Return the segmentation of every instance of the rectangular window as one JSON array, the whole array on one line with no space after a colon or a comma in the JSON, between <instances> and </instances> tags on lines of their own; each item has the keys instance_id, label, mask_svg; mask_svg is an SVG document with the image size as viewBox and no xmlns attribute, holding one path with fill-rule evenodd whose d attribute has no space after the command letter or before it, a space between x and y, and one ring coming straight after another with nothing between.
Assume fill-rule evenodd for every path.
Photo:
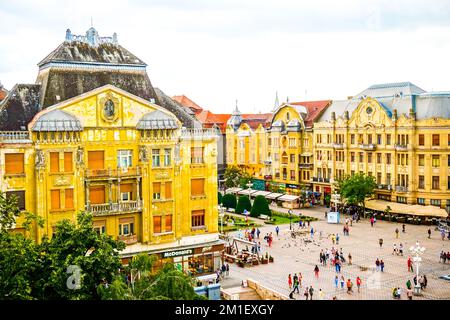
<instances>
[{"instance_id":1,"label":"rectangular window","mask_svg":"<svg viewBox=\"0 0 450 320\"><path fill-rule=\"evenodd\" d=\"M154 182L153 185L153 199L161 199L161 183L159 182Z\"/></svg>"},{"instance_id":2,"label":"rectangular window","mask_svg":"<svg viewBox=\"0 0 450 320\"><path fill-rule=\"evenodd\" d=\"M166 215L165 218L165 232L171 232L172 230L172 215Z\"/></svg>"},{"instance_id":3,"label":"rectangular window","mask_svg":"<svg viewBox=\"0 0 450 320\"><path fill-rule=\"evenodd\" d=\"M391 164L392 159L391 161L391 155L392 154L388 153L386 155L386 162L387 164Z\"/></svg>"},{"instance_id":4,"label":"rectangular window","mask_svg":"<svg viewBox=\"0 0 450 320\"><path fill-rule=\"evenodd\" d=\"M419 189L424 189L425 187L425 182L424 177L423 175L419 175L418 186Z\"/></svg>"},{"instance_id":5,"label":"rectangular window","mask_svg":"<svg viewBox=\"0 0 450 320\"><path fill-rule=\"evenodd\" d=\"M5 154L5 173L8 174L23 174L24 172L24 154L22 153L7 153L9 154Z\"/></svg>"},{"instance_id":6,"label":"rectangular window","mask_svg":"<svg viewBox=\"0 0 450 320\"><path fill-rule=\"evenodd\" d=\"M440 165L440 156L438 155L432 155L432 166L435 167L439 167Z\"/></svg>"},{"instance_id":7,"label":"rectangular window","mask_svg":"<svg viewBox=\"0 0 450 320\"><path fill-rule=\"evenodd\" d=\"M72 172L73 170L73 156L72 152L64 152L64 172Z\"/></svg>"},{"instance_id":8,"label":"rectangular window","mask_svg":"<svg viewBox=\"0 0 450 320\"><path fill-rule=\"evenodd\" d=\"M205 179L201 178L203 179L191 179L191 195L194 196L199 196L204 195L204 185Z\"/></svg>"},{"instance_id":9,"label":"rectangular window","mask_svg":"<svg viewBox=\"0 0 450 320\"><path fill-rule=\"evenodd\" d=\"M364 155L361 151L359 154L359 162L363 162L364 160Z\"/></svg>"},{"instance_id":10,"label":"rectangular window","mask_svg":"<svg viewBox=\"0 0 450 320\"><path fill-rule=\"evenodd\" d=\"M450 191L450 176L448 176L448 184L447 189L449 189Z\"/></svg>"},{"instance_id":11,"label":"rectangular window","mask_svg":"<svg viewBox=\"0 0 450 320\"><path fill-rule=\"evenodd\" d=\"M440 135L438 134L432 134L432 146L439 146L440 144Z\"/></svg>"},{"instance_id":12,"label":"rectangular window","mask_svg":"<svg viewBox=\"0 0 450 320\"><path fill-rule=\"evenodd\" d=\"M418 157L419 166L424 166L425 160L425 155L423 154L419 154Z\"/></svg>"},{"instance_id":13,"label":"rectangular window","mask_svg":"<svg viewBox=\"0 0 450 320\"><path fill-rule=\"evenodd\" d=\"M23 190L21 191L6 191L5 194L7 198L14 196L15 197L17 201L17 205L20 211L21 210L25 210L25 191Z\"/></svg>"},{"instance_id":14,"label":"rectangular window","mask_svg":"<svg viewBox=\"0 0 450 320\"><path fill-rule=\"evenodd\" d=\"M191 164L200 164L204 163L203 154L204 147L191 147Z\"/></svg>"},{"instance_id":15,"label":"rectangular window","mask_svg":"<svg viewBox=\"0 0 450 320\"><path fill-rule=\"evenodd\" d=\"M295 156L296 155L292 154L290 156L290 163L295 163Z\"/></svg>"},{"instance_id":16,"label":"rectangular window","mask_svg":"<svg viewBox=\"0 0 450 320\"><path fill-rule=\"evenodd\" d=\"M119 219L119 236L129 236L134 234L134 218L122 218L124 219Z\"/></svg>"},{"instance_id":17,"label":"rectangular window","mask_svg":"<svg viewBox=\"0 0 450 320\"><path fill-rule=\"evenodd\" d=\"M397 202L400 203L407 203L407 199L408 198L404 197L397 196Z\"/></svg>"},{"instance_id":18,"label":"rectangular window","mask_svg":"<svg viewBox=\"0 0 450 320\"><path fill-rule=\"evenodd\" d=\"M118 155L118 167L121 168L125 168L132 167L132 150L118 150L117 157Z\"/></svg>"},{"instance_id":19,"label":"rectangular window","mask_svg":"<svg viewBox=\"0 0 450 320\"><path fill-rule=\"evenodd\" d=\"M440 207L441 205L441 200L437 199L430 199L430 205L436 206Z\"/></svg>"},{"instance_id":20,"label":"rectangular window","mask_svg":"<svg viewBox=\"0 0 450 320\"><path fill-rule=\"evenodd\" d=\"M60 171L59 168L59 152L50 152L50 172L52 173L56 173Z\"/></svg>"},{"instance_id":21,"label":"rectangular window","mask_svg":"<svg viewBox=\"0 0 450 320\"><path fill-rule=\"evenodd\" d=\"M387 134L386 137L386 145L391 145L391 134Z\"/></svg>"},{"instance_id":22,"label":"rectangular window","mask_svg":"<svg viewBox=\"0 0 450 320\"><path fill-rule=\"evenodd\" d=\"M355 152L352 152L350 153L351 157L351 162L355 162Z\"/></svg>"},{"instance_id":23,"label":"rectangular window","mask_svg":"<svg viewBox=\"0 0 450 320\"><path fill-rule=\"evenodd\" d=\"M73 197L73 189L65 189L65 208L68 209L72 209L74 208Z\"/></svg>"},{"instance_id":24,"label":"rectangular window","mask_svg":"<svg viewBox=\"0 0 450 320\"><path fill-rule=\"evenodd\" d=\"M425 205L425 198L417 198L417 203L421 205Z\"/></svg>"},{"instance_id":25,"label":"rectangular window","mask_svg":"<svg viewBox=\"0 0 450 320\"><path fill-rule=\"evenodd\" d=\"M355 144L355 135L353 134L352 133L350 137L351 139L351 144Z\"/></svg>"},{"instance_id":26,"label":"rectangular window","mask_svg":"<svg viewBox=\"0 0 450 320\"><path fill-rule=\"evenodd\" d=\"M162 231L162 223L161 216L154 216L153 219L153 233L161 233Z\"/></svg>"},{"instance_id":27,"label":"rectangular window","mask_svg":"<svg viewBox=\"0 0 450 320\"><path fill-rule=\"evenodd\" d=\"M172 182L165 182L165 199L172 199Z\"/></svg>"},{"instance_id":28,"label":"rectangular window","mask_svg":"<svg viewBox=\"0 0 450 320\"><path fill-rule=\"evenodd\" d=\"M205 210L193 210L191 216L191 226L194 227L200 227L205 225Z\"/></svg>"},{"instance_id":29,"label":"rectangular window","mask_svg":"<svg viewBox=\"0 0 450 320\"><path fill-rule=\"evenodd\" d=\"M368 153L368 163L372 163L372 153L370 153L372 152Z\"/></svg>"},{"instance_id":30,"label":"rectangular window","mask_svg":"<svg viewBox=\"0 0 450 320\"><path fill-rule=\"evenodd\" d=\"M88 151L88 168L92 170L99 170L104 169L104 151Z\"/></svg>"},{"instance_id":31,"label":"rectangular window","mask_svg":"<svg viewBox=\"0 0 450 320\"><path fill-rule=\"evenodd\" d=\"M387 173L386 176L386 183L387 185L391 185L391 173Z\"/></svg>"},{"instance_id":32,"label":"rectangular window","mask_svg":"<svg viewBox=\"0 0 450 320\"><path fill-rule=\"evenodd\" d=\"M58 189L54 190L51 190L51 209L54 210L60 209L60 190Z\"/></svg>"},{"instance_id":33,"label":"rectangular window","mask_svg":"<svg viewBox=\"0 0 450 320\"><path fill-rule=\"evenodd\" d=\"M105 199L105 186L93 186L89 188L89 199L91 204L103 204L106 202Z\"/></svg>"},{"instance_id":34,"label":"rectangular window","mask_svg":"<svg viewBox=\"0 0 450 320\"><path fill-rule=\"evenodd\" d=\"M382 157L381 153L377 153L377 164L381 164L381 161Z\"/></svg>"},{"instance_id":35,"label":"rectangular window","mask_svg":"<svg viewBox=\"0 0 450 320\"><path fill-rule=\"evenodd\" d=\"M448 134L448 146L450 146L450 134Z\"/></svg>"},{"instance_id":36,"label":"rectangular window","mask_svg":"<svg viewBox=\"0 0 450 320\"><path fill-rule=\"evenodd\" d=\"M152 166L155 167L160 167L160 150L158 149L153 149L152 152Z\"/></svg>"},{"instance_id":37,"label":"rectangular window","mask_svg":"<svg viewBox=\"0 0 450 320\"><path fill-rule=\"evenodd\" d=\"M439 176L432 176L432 189L438 190L439 188L440 190L439 181Z\"/></svg>"},{"instance_id":38,"label":"rectangular window","mask_svg":"<svg viewBox=\"0 0 450 320\"><path fill-rule=\"evenodd\" d=\"M95 232L100 235L106 233L106 221L104 220L100 221L94 221L93 224L93 228Z\"/></svg>"},{"instance_id":39,"label":"rectangular window","mask_svg":"<svg viewBox=\"0 0 450 320\"><path fill-rule=\"evenodd\" d=\"M132 200L133 184L129 183L125 184L121 184L120 186L121 200L124 201L130 201Z\"/></svg>"},{"instance_id":40,"label":"rectangular window","mask_svg":"<svg viewBox=\"0 0 450 320\"><path fill-rule=\"evenodd\" d=\"M382 175L379 171L377 174L377 184L381 184Z\"/></svg>"},{"instance_id":41,"label":"rectangular window","mask_svg":"<svg viewBox=\"0 0 450 320\"><path fill-rule=\"evenodd\" d=\"M368 144L372 144L372 136L370 133L368 136Z\"/></svg>"},{"instance_id":42,"label":"rectangular window","mask_svg":"<svg viewBox=\"0 0 450 320\"><path fill-rule=\"evenodd\" d=\"M164 166L170 166L171 164L171 149L164 149Z\"/></svg>"},{"instance_id":43,"label":"rectangular window","mask_svg":"<svg viewBox=\"0 0 450 320\"><path fill-rule=\"evenodd\" d=\"M377 144L382 144L382 138L381 134L377 134Z\"/></svg>"},{"instance_id":44,"label":"rectangular window","mask_svg":"<svg viewBox=\"0 0 450 320\"><path fill-rule=\"evenodd\" d=\"M424 134L419 134L419 146L423 146L425 145L425 141Z\"/></svg>"}]
</instances>

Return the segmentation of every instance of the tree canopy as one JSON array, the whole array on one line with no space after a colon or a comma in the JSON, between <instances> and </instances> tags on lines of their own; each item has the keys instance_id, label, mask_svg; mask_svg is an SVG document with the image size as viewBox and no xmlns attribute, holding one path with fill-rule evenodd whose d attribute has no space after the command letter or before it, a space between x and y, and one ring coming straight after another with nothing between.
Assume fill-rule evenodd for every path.
<instances>
[{"instance_id":1,"label":"tree canopy","mask_svg":"<svg viewBox=\"0 0 450 320\"><path fill-rule=\"evenodd\" d=\"M346 176L342 179L337 181L336 188L340 194L342 199L348 204L353 205L361 205L365 210L365 202L364 202L366 198L372 196L377 185L374 177L359 173L352 176Z\"/></svg>"},{"instance_id":2,"label":"tree canopy","mask_svg":"<svg viewBox=\"0 0 450 320\"><path fill-rule=\"evenodd\" d=\"M225 169L224 177L226 189L227 188L231 188L236 187L247 188L246 184L250 183L252 178L251 175L245 172L240 168L236 166L230 166Z\"/></svg>"},{"instance_id":3,"label":"tree canopy","mask_svg":"<svg viewBox=\"0 0 450 320\"><path fill-rule=\"evenodd\" d=\"M223 196L222 201L222 205L227 209L231 208L235 209L237 204L236 197L234 194L227 194Z\"/></svg>"},{"instance_id":4,"label":"tree canopy","mask_svg":"<svg viewBox=\"0 0 450 320\"><path fill-rule=\"evenodd\" d=\"M250 214L253 217L257 217L260 215L264 215L271 216L271 211L269 207L267 199L263 196L262 195L258 195L257 197L256 195Z\"/></svg>"},{"instance_id":5,"label":"tree canopy","mask_svg":"<svg viewBox=\"0 0 450 320\"><path fill-rule=\"evenodd\" d=\"M252 207L251 204L249 197L245 195L241 195L239 198L236 209L236 213L238 213L240 214L244 212L244 210L246 210L250 213Z\"/></svg>"}]
</instances>

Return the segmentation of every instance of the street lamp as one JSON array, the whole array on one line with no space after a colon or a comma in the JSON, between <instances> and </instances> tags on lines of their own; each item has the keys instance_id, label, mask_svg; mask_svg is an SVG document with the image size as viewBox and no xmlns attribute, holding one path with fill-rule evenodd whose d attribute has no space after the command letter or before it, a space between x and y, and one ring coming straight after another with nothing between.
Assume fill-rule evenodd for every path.
<instances>
[{"instance_id":1,"label":"street lamp","mask_svg":"<svg viewBox=\"0 0 450 320\"><path fill-rule=\"evenodd\" d=\"M225 209L222 205L221 203L219 206L220 215L219 213L219 215L221 219L221 234L223 234L223 226L224 210Z\"/></svg>"},{"instance_id":2,"label":"street lamp","mask_svg":"<svg viewBox=\"0 0 450 320\"><path fill-rule=\"evenodd\" d=\"M414 292L416 296L421 294L421 287L419 281L419 269L420 263L423 259L419 256L424 253L425 249L425 248L420 246L419 241L417 241L415 246L411 246L410 249L411 252L414 256L413 260L416 264L416 281L415 288Z\"/></svg>"},{"instance_id":3,"label":"street lamp","mask_svg":"<svg viewBox=\"0 0 450 320\"><path fill-rule=\"evenodd\" d=\"M292 230L292 211L290 208L288 211L290 223L290 230Z\"/></svg>"}]
</instances>

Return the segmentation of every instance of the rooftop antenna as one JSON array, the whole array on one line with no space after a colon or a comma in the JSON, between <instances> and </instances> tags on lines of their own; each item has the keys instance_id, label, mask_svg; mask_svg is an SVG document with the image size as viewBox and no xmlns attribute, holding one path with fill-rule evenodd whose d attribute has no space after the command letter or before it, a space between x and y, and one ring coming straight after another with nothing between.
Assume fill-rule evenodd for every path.
<instances>
[{"instance_id":1,"label":"rooftop antenna","mask_svg":"<svg viewBox=\"0 0 450 320\"><path fill-rule=\"evenodd\" d=\"M91 15L91 27L93 27L93 19Z\"/></svg>"}]
</instances>

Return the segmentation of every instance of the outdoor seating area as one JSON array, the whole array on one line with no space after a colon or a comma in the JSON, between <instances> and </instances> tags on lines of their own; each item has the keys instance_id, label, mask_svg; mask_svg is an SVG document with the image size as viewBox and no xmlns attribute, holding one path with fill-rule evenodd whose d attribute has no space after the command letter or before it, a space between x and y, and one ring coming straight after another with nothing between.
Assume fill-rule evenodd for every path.
<instances>
[{"instance_id":1,"label":"outdoor seating area","mask_svg":"<svg viewBox=\"0 0 450 320\"><path fill-rule=\"evenodd\" d=\"M261 264L266 264L270 262L273 262L273 258L267 253L264 255L260 255L258 250L255 247L255 243L249 241L244 239L237 238L233 238L229 244L225 246L223 253L223 260L230 263L236 263L240 267L248 267L255 266ZM239 248L239 245L244 246L246 247Z\"/></svg>"}]
</instances>

